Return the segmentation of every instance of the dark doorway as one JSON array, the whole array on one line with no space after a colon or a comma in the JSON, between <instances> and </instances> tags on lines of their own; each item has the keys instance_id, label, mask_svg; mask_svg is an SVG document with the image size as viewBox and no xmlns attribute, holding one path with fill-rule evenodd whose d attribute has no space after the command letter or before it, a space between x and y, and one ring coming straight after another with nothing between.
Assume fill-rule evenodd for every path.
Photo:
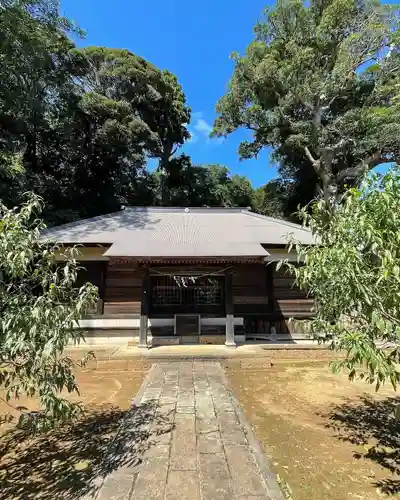
<instances>
[{"instance_id":1,"label":"dark doorway","mask_svg":"<svg viewBox=\"0 0 400 500\"><path fill-rule=\"evenodd\" d=\"M175 316L175 335L180 337L180 342L184 344L195 344L199 343L200 329L200 316L193 314L179 314Z\"/></svg>"}]
</instances>

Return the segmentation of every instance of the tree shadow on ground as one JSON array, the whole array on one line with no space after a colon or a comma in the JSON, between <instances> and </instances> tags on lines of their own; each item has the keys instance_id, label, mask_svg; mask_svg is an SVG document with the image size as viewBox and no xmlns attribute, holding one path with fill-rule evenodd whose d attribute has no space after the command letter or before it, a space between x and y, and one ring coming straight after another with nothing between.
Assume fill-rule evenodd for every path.
<instances>
[{"instance_id":1,"label":"tree shadow on ground","mask_svg":"<svg viewBox=\"0 0 400 500\"><path fill-rule=\"evenodd\" d=\"M392 476L380 481L376 481L375 486L387 494L395 494L400 492L400 444L400 420L397 416L400 406L400 397L393 397L377 400L368 395L364 395L356 402L349 400L342 404L335 406L328 415L323 415L329 418L329 422L325 426L335 431L335 436L344 441L363 447L361 453L358 449L354 454L354 458L358 459L362 458L374 461L392 473Z\"/></svg>"},{"instance_id":2,"label":"tree shadow on ground","mask_svg":"<svg viewBox=\"0 0 400 500\"><path fill-rule=\"evenodd\" d=\"M134 467L140 464L141 456L157 442L157 436L172 431L172 425L168 414L160 413L153 403L148 402L125 411L112 406L89 410L80 420L68 425L64 425L47 433L34 436L20 430L9 431L0 440L0 500L14 500L18 499L29 500L52 500L59 498L66 500L77 499L95 494L104 477L120 467Z\"/></svg>"}]
</instances>

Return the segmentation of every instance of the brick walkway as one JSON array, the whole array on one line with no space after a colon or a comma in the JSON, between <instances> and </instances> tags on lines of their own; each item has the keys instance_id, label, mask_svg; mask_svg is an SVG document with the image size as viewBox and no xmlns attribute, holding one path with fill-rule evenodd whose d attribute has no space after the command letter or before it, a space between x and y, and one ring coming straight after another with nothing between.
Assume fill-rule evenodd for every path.
<instances>
[{"instance_id":1,"label":"brick walkway","mask_svg":"<svg viewBox=\"0 0 400 500\"><path fill-rule=\"evenodd\" d=\"M135 401L132 409L124 420L107 462L104 477L98 483L97 493L87 498L99 500L252 500L260 499L279 500L284 499L275 478L269 468L236 400L228 391L224 371L218 362L174 362L153 365Z\"/></svg>"}]
</instances>

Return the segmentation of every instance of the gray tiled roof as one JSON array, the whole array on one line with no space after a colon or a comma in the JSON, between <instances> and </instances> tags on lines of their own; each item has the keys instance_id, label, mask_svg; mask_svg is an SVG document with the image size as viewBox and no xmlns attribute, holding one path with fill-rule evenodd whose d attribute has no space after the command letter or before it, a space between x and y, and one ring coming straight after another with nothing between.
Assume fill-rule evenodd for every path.
<instances>
[{"instance_id":1,"label":"gray tiled roof","mask_svg":"<svg viewBox=\"0 0 400 500\"><path fill-rule=\"evenodd\" d=\"M43 235L56 239L59 243L106 244L112 245L104 255L111 256L194 257L231 256L264 257L269 253L260 245L285 245L287 241L287 234L292 233L296 239L306 244L313 243L311 232L298 225L281 220L259 215L243 209L217 208L135 208L131 207L119 212L83 220L49 229Z\"/></svg>"}]
</instances>

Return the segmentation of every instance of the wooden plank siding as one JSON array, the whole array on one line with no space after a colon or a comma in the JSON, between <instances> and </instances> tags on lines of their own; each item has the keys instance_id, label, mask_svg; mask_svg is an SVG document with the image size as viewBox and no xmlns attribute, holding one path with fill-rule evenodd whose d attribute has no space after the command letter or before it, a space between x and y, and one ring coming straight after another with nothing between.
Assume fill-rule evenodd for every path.
<instances>
[{"instance_id":1,"label":"wooden plank siding","mask_svg":"<svg viewBox=\"0 0 400 500\"><path fill-rule=\"evenodd\" d=\"M88 282L94 285L98 288L98 292L99 298L97 302L89 311L89 316L98 316L103 314L103 303L105 287L105 279L107 268L107 262L101 261L91 261L87 260L87 261L78 262L79 268L76 281L75 282L75 286L79 288ZM58 262L57 267L64 267L64 262Z\"/></svg>"},{"instance_id":2,"label":"wooden plank siding","mask_svg":"<svg viewBox=\"0 0 400 500\"><path fill-rule=\"evenodd\" d=\"M290 323L288 318L305 319L312 315L313 300L307 297L304 291L293 285L294 278L283 269L277 270L275 262L268 265L260 264L237 264L233 266L213 265L151 266L150 271L155 276L159 273L166 274L201 275L209 273L217 273L221 275L226 267L232 267L232 296L234 317L244 317L244 326L235 328L235 334L270 334L275 330L277 335L302 336L302 325L295 321ZM144 269L140 264L125 262L102 262L84 262L85 272L80 275L79 280L90 281L98 286L103 303L103 312L100 307L91 314L97 317L103 313L103 318L140 318ZM219 306L202 306L198 312L203 318L222 317L226 315L225 299ZM160 318L173 318L175 313L183 312L173 305L163 308L151 308L149 317L153 319ZM157 336L174 336L174 326L152 326L148 323L148 335ZM218 336L225 334L225 326L202 325L202 334Z\"/></svg>"},{"instance_id":3,"label":"wooden plank siding","mask_svg":"<svg viewBox=\"0 0 400 500\"><path fill-rule=\"evenodd\" d=\"M142 288L142 281L144 273L143 269L136 264L132 263L127 264L123 263L109 263L105 282L104 305L104 315L136 315L140 317Z\"/></svg>"},{"instance_id":4,"label":"wooden plank siding","mask_svg":"<svg viewBox=\"0 0 400 500\"><path fill-rule=\"evenodd\" d=\"M244 330L251 339L253 333L264 334L268 339L275 330L278 340L282 334L295 340L306 338L303 325L296 320L306 319L312 316L313 300L307 296L305 292L294 285L294 277L284 269L276 270L276 263L272 263L262 269L255 267L256 273L240 268L238 273L245 273L241 278L239 290L244 288L244 283L248 282L250 297L254 292L255 288L259 287L258 291L259 297L266 294L268 299L262 309L258 307L256 301L247 309L241 311L244 317ZM292 317L295 320L289 321Z\"/></svg>"},{"instance_id":5,"label":"wooden plank siding","mask_svg":"<svg viewBox=\"0 0 400 500\"><path fill-rule=\"evenodd\" d=\"M98 287L99 293L99 297L103 299L104 293L104 282L107 265L107 262L95 261L84 261L82 262L78 262L79 270L78 269L77 279L75 283L75 287L82 287L87 281ZM62 262L57 264L58 267L63 267L64 263Z\"/></svg>"},{"instance_id":6,"label":"wooden plank siding","mask_svg":"<svg viewBox=\"0 0 400 500\"><path fill-rule=\"evenodd\" d=\"M250 264L248 265L237 265L233 273L233 299L234 313L237 317L243 314L268 313L268 288L266 266L261 264Z\"/></svg>"},{"instance_id":7,"label":"wooden plank siding","mask_svg":"<svg viewBox=\"0 0 400 500\"><path fill-rule=\"evenodd\" d=\"M306 318L312 315L313 300L307 296L305 291L294 285L294 278L288 271L283 268L277 270L275 264L272 265L273 271L274 299L274 311L277 316L287 317Z\"/></svg>"},{"instance_id":8,"label":"wooden plank siding","mask_svg":"<svg viewBox=\"0 0 400 500\"><path fill-rule=\"evenodd\" d=\"M173 336L174 334L174 326L172 325L160 326L152 326L149 321L147 329L147 333L148 335L157 336Z\"/></svg>"}]
</instances>

